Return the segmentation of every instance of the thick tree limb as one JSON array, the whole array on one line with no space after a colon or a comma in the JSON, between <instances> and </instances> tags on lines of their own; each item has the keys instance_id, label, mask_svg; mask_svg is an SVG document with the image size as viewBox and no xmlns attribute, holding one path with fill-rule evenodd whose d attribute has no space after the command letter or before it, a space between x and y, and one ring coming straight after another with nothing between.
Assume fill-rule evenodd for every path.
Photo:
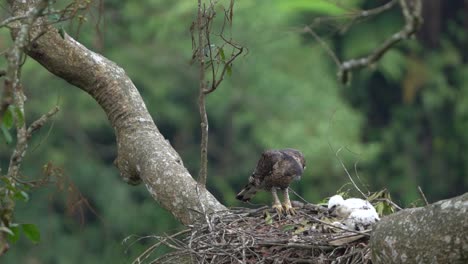
<instances>
[{"instance_id":1,"label":"thick tree limb","mask_svg":"<svg viewBox=\"0 0 468 264\"><path fill-rule=\"evenodd\" d=\"M468 263L468 192L463 195L447 200L443 200L428 206L420 208L406 209L385 217L374 226L374 230L370 241L371 245L373 263Z\"/></svg>"},{"instance_id":2,"label":"thick tree limb","mask_svg":"<svg viewBox=\"0 0 468 264\"><path fill-rule=\"evenodd\" d=\"M198 218L198 212L209 212L226 209L206 189L198 186L182 163L181 159L177 153L160 133L148 112L144 103L138 91L123 69L111 61L100 55L89 50L66 34L62 38L56 29L47 25L43 20L39 19L32 30L30 39L36 39L27 49L27 54L37 61L52 73L90 94L99 104L105 112L116 134L118 153L116 164L124 180L131 184L137 184L143 181L152 197L184 224L190 224ZM15 16L20 16L26 13L30 6L34 5L37 0L13 1L11 6Z\"/></svg>"}]
</instances>

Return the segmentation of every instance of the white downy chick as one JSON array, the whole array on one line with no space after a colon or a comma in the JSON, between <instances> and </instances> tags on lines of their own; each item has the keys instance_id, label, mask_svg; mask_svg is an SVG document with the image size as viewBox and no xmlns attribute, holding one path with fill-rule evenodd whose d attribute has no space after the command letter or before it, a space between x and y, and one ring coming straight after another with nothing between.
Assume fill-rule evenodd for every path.
<instances>
[{"instance_id":1,"label":"white downy chick","mask_svg":"<svg viewBox=\"0 0 468 264\"><path fill-rule=\"evenodd\" d=\"M363 230L380 219L374 207L367 201L362 199L356 198L351 198L344 200L341 195L336 195L331 197L328 203L328 207L330 214L335 215L343 219L341 223L346 226L347 229L354 230Z\"/></svg>"}]
</instances>

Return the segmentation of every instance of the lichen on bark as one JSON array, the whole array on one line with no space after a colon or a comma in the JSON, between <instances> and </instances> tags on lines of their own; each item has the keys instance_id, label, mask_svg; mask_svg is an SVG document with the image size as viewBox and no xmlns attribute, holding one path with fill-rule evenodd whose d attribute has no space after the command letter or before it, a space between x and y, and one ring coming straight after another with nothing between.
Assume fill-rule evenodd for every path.
<instances>
[{"instance_id":1,"label":"lichen on bark","mask_svg":"<svg viewBox=\"0 0 468 264\"><path fill-rule=\"evenodd\" d=\"M373 263L468 263L468 193L451 199L440 201L425 207L406 209L383 218L380 222L375 225L370 243L372 251Z\"/></svg>"}]
</instances>

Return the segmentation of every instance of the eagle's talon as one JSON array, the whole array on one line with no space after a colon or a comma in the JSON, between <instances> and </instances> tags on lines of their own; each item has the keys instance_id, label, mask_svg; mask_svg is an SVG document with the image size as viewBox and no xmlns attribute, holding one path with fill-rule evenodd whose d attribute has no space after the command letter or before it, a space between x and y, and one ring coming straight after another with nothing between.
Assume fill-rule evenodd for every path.
<instances>
[{"instance_id":1,"label":"eagle's talon","mask_svg":"<svg viewBox=\"0 0 468 264\"><path fill-rule=\"evenodd\" d=\"M286 214L291 215L296 215L297 212L296 211L292 206L290 203L284 203L283 206Z\"/></svg>"},{"instance_id":2,"label":"eagle's talon","mask_svg":"<svg viewBox=\"0 0 468 264\"><path fill-rule=\"evenodd\" d=\"M237 194L236 199L243 201L249 201L260 188L271 192L274 200L272 208L276 211L279 217L284 214L291 215L296 215L296 210L291 205L288 192L289 184L294 180L299 180L305 169L305 159L302 153L298 150L287 148L288 149L272 150L265 150L258 161L255 169L250 177L247 185ZM286 205L282 205L277 193L279 189L284 195Z\"/></svg>"},{"instance_id":3,"label":"eagle's talon","mask_svg":"<svg viewBox=\"0 0 468 264\"><path fill-rule=\"evenodd\" d=\"M279 203L277 204L273 204L272 209L273 209L277 212L279 216L283 214L283 208L281 204Z\"/></svg>"}]
</instances>

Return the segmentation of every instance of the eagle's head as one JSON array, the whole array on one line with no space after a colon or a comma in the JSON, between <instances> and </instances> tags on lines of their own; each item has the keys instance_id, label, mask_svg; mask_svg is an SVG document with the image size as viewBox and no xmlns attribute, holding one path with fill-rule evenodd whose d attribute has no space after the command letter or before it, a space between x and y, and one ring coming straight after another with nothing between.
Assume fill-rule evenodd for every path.
<instances>
[{"instance_id":1,"label":"eagle's head","mask_svg":"<svg viewBox=\"0 0 468 264\"><path fill-rule=\"evenodd\" d=\"M334 195L329 199L328 204L328 211L330 215L339 217L344 218L345 218L350 215L352 211L349 207L345 205L343 197L340 195Z\"/></svg>"},{"instance_id":2,"label":"eagle's head","mask_svg":"<svg viewBox=\"0 0 468 264\"><path fill-rule=\"evenodd\" d=\"M286 149L282 150L284 151L292 157L301 165L303 170L306 168L306 163L304 155L299 151L298 150L289 148L290 149Z\"/></svg>"},{"instance_id":3,"label":"eagle's head","mask_svg":"<svg viewBox=\"0 0 468 264\"><path fill-rule=\"evenodd\" d=\"M328 209L330 209L334 206L336 207L338 205L344 204L344 200L342 196L340 195L335 195L331 197L330 198L328 202Z\"/></svg>"}]
</instances>

